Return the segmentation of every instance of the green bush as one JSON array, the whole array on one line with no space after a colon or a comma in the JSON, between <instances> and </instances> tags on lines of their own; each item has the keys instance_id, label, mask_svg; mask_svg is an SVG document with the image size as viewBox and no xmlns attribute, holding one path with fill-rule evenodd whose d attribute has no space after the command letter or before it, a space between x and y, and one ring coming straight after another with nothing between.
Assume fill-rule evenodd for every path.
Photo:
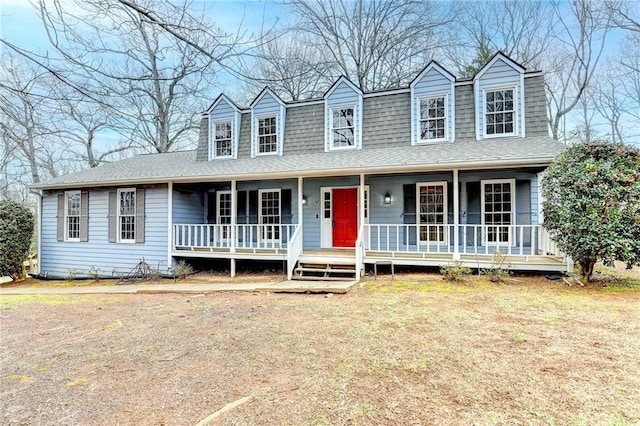
<instances>
[{"instance_id":1,"label":"green bush","mask_svg":"<svg viewBox=\"0 0 640 426\"><path fill-rule=\"evenodd\" d=\"M467 267L462 264L463 263L459 261L449 265L443 266L440 268L440 272L443 276L445 280L450 281L462 281L467 276L471 275L471 270Z\"/></svg>"},{"instance_id":2,"label":"green bush","mask_svg":"<svg viewBox=\"0 0 640 426\"><path fill-rule=\"evenodd\" d=\"M13 201L9 200L2 200L0 203L0 276L9 276L15 281L24 277L23 262L27 260L34 228L34 218L32 213L28 209Z\"/></svg>"},{"instance_id":3,"label":"green bush","mask_svg":"<svg viewBox=\"0 0 640 426\"><path fill-rule=\"evenodd\" d=\"M544 224L560 249L578 264L583 282L588 282L592 275L594 266L598 260L610 266L616 259L625 263L629 267L640 264L640 151L630 146L617 143L601 142L575 145L565 150L550 166L542 180Z\"/></svg>"}]
</instances>

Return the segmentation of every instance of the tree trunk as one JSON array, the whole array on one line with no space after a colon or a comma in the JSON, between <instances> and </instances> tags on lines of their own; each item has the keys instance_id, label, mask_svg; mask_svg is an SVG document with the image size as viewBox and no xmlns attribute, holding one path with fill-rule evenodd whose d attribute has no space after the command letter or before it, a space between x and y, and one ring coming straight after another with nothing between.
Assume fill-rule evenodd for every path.
<instances>
[{"instance_id":1,"label":"tree trunk","mask_svg":"<svg viewBox=\"0 0 640 426\"><path fill-rule=\"evenodd\" d=\"M594 267L597 259L587 259L579 262L580 268L581 277L581 281L585 284L589 282L593 274Z\"/></svg>"}]
</instances>

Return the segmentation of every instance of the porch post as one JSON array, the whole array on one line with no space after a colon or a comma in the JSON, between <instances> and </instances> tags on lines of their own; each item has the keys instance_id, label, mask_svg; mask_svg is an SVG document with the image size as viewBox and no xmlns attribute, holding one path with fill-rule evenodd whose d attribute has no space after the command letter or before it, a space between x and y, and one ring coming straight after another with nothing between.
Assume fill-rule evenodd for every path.
<instances>
[{"instance_id":1,"label":"porch post","mask_svg":"<svg viewBox=\"0 0 640 426\"><path fill-rule=\"evenodd\" d=\"M362 237L359 233L360 229L362 229L365 222L365 174L360 174L359 197L359 214L357 236L358 239ZM360 253L360 247L355 247L356 253L355 259L360 259L360 263L356 260L356 273L355 278L359 281L362 274L362 270L364 267L364 261L363 257L364 251ZM370 193L369 195L369 203L371 202Z\"/></svg>"},{"instance_id":2,"label":"porch post","mask_svg":"<svg viewBox=\"0 0 640 426\"><path fill-rule=\"evenodd\" d=\"M169 269L173 268L173 263L172 254L174 241L173 228L173 182L169 180L167 191L167 235L167 272L169 272Z\"/></svg>"},{"instance_id":3,"label":"porch post","mask_svg":"<svg viewBox=\"0 0 640 426\"><path fill-rule=\"evenodd\" d=\"M237 189L236 180L231 180L231 235L230 253L236 253L237 210ZM231 257L230 262L230 273L231 277L236 277L236 261L235 257Z\"/></svg>"},{"instance_id":4,"label":"porch post","mask_svg":"<svg viewBox=\"0 0 640 426\"><path fill-rule=\"evenodd\" d=\"M460 198L458 169L453 169L453 206L454 228L454 249L453 260L460 260L459 235L459 229L460 203L459 196Z\"/></svg>"},{"instance_id":5,"label":"porch post","mask_svg":"<svg viewBox=\"0 0 640 426\"><path fill-rule=\"evenodd\" d=\"M297 206L298 214L298 225L300 229L301 234L302 233L303 221L303 195L304 197L303 190L304 192L303 185L303 177L299 176L298 179L298 190L297 188L298 196L298 208Z\"/></svg>"}]
</instances>

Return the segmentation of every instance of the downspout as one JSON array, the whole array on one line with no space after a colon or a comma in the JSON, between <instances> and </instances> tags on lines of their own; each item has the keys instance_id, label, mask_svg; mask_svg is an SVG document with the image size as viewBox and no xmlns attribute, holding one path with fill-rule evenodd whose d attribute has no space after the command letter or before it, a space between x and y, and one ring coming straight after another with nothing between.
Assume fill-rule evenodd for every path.
<instances>
[{"instance_id":1,"label":"downspout","mask_svg":"<svg viewBox=\"0 0 640 426\"><path fill-rule=\"evenodd\" d=\"M34 274L31 270L29 275L33 275L40 278L41 265L42 241L42 199L43 195L41 190L36 191L31 189L29 192L37 197L36 215L37 225L37 272Z\"/></svg>"}]
</instances>

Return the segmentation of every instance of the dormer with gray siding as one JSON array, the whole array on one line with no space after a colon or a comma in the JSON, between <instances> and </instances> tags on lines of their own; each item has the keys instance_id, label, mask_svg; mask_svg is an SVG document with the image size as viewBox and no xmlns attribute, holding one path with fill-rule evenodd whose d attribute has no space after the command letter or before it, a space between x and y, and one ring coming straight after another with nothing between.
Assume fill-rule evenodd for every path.
<instances>
[{"instance_id":1,"label":"dormer with gray siding","mask_svg":"<svg viewBox=\"0 0 640 426\"><path fill-rule=\"evenodd\" d=\"M430 62L408 87L364 93L345 77L339 78L322 98L295 102L283 102L268 88L264 89L249 108L241 110L222 94L204 115L201 125L197 161L217 160L219 156L211 155L210 148L218 122L232 119L233 158L250 158L265 155L289 155L414 146L475 140L479 143L487 139L548 136L544 82L542 72L525 72L524 68L499 52L473 78L458 80L447 70L435 62Z\"/></svg>"},{"instance_id":2,"label":"dormer with gray siding","mask_svg":"<svg viewBox=\"0 0 640 426\"><path fill-rule=\"evenodd\" d=\"M282 155L284 142L283 143L286 118L286 108L284 103L270 88L265 88L256 98L251 105L251 118L252 122L251 131L251 156L254 157L270 155Z\"/></svg>"},{"instance_id":3,"label":"dormer with gray siding","mask_svg":"<svg viewBox=\"0 0 640 426\"><path fill-rule=\"evenodd\" d=\"M240 109L229 99L222 93L213 103L208 110L208 143L207 156L208 160L237 158L241 119Z\"/></svg>"},{"instance_id":4,"label":"dormer with gray siding","mask_svg":"<svg viewBox=\"0 0 640 426\"><path fill-rule=\"evenodd\" d=\"M432 60L410 85L411 93L411 114L412 118L411 143L413 145L455 141L455 115L456 110L455 97L455 77L436 62Z\"/></svg>"},{"instance_id":5,"label":"dormer with gray siding","mask_svg":"<svg viewBox=\"0 0 640 426\"><path fill-rule=\"evenodd\" d=\"M476 140L504 137L525 137L525 105L524 68L504 55L498 53L473 78L475 109Z\"/></svg>"},{"instance_id":6,"label":"dormer with gray siding","mask_svg":"<svg viewBox=\"0 0 640 426\"><path fill-rule=\"evenodd\" d=\"M324 143L325 147L325 152L354 149L362 149L363 98L361 90L345 77L341 76L328 90L324 96L325 102L325 139Z\"/></svg>"}]
</instances>

